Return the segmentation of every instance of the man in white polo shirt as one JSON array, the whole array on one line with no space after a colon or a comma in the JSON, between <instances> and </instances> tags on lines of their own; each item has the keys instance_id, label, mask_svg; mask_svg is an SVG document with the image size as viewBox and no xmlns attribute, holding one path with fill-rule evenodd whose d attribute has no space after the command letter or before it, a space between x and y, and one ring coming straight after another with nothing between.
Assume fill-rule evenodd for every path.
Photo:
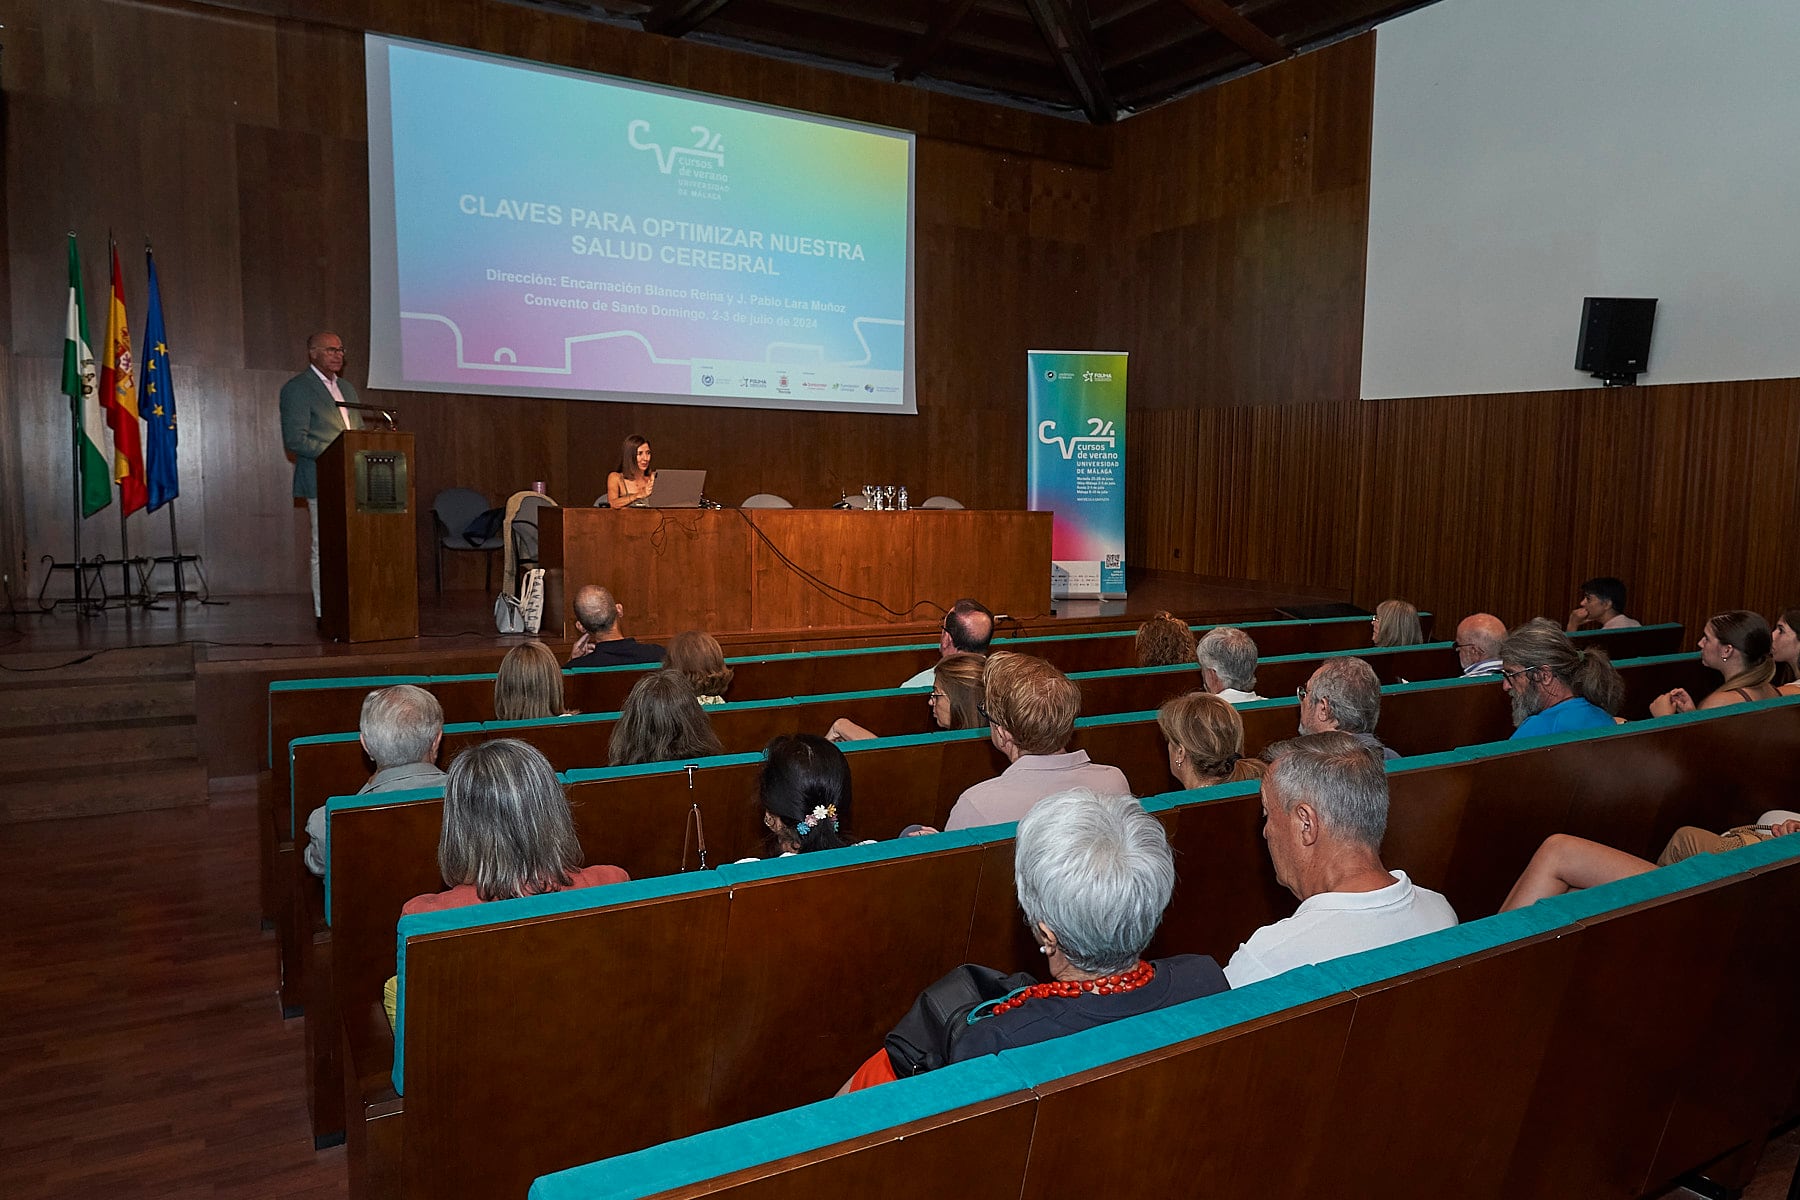
<instances>
[{"instance_id":1,"label":"man in white polo shirt","mask_svg":"<svg viewBox=\"0 0 1800 1200\"><path fill-rule=\"evenodd\" d=\"M1379 856L1389 808L1384 765L1362 738L1332 731L1289 740L1271 750L1275 760L1263 780L1264 837L1277 880L1302 900L1293 916L1257 930L1231 958L1224 971L1234 989L1300 967L1378 947L1457 925L1457 916L1443 895L1413 884L1402 871L1387 871Z\"/></svg>"}]
</instances>

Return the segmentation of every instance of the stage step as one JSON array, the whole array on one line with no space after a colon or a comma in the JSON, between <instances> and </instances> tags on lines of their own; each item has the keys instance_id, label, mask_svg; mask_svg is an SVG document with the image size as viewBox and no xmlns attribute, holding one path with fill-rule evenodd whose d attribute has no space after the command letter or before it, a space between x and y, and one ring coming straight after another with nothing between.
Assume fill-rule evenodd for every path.
<instances>
[{"instance_id":1,"label":"stage step","mask_svg":"<svg viewBox=\"0 0 1800 1200\"><path fill-rule=\"evenodd\" d=\"M87 656L74 652L6 656L5 689L0 691L0 824L196 805L206 803L206 773L197 748L194 657L190 646L113 649Z\"/></svg>"}]
</instances>

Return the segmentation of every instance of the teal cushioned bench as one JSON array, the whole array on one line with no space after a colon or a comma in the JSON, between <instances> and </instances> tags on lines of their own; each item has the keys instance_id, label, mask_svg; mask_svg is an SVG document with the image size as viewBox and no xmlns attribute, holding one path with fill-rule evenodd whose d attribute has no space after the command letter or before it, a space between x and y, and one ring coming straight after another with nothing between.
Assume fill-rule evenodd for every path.
<instances>
[{"instance_id":1,"label":"teal cushioned bench","mask_svg":"<svg viewBox=\"0 0 1800 1200\"><path fill-rule=\"evenodd\" d=\"M359 677L332 677L270 681L269 688L270 693L349 688L361 688L369 690L401 684L427 686L432 677L424 675L394 675ZM267 744L266 748L267 760L272 763L276 761L273 751L274 724L272 711L266 736Z\"/></svg>"},{"instance_id":2,"label":"teal cushioned bench","mask_svg":"<svg viewBox=\"0 0 1800 1200\"><path fill-rule=\"evenodd\" d=\"M323 879L324 889L324 918L328 927L332 922L332 889L331 846L332 818L339 812L358 808L441 799L444 794L443 785L424 788L408 789L330 797L326 803L327 817L323 853L326 869Z\"/></svg>"},{"instance_id":3,"label":"teal cushioned bench","mask_svg":"<svg viewBox=\"0 0 1800 1200\"><path fill-rule=\"evenodd\" d=\"M358 741L360 736L357 732L311 735L294 739L288 750L289 780L288 785L290 829L296 833L300 832L302 818L296 811L296 792L293 775L294 765L294 748L305 745L339 744ZM443 729L444 735L455 735L480 732L484 726L477 722L447 724Z\"/></svg>"}]
</instances>

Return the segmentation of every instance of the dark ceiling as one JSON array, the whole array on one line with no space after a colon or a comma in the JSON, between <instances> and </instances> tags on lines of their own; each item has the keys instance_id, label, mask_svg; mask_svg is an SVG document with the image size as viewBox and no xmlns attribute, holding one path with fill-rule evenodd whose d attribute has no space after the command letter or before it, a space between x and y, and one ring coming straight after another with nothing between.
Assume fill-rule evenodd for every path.
<instances>
[{"instance_id":1,"label":"dark ceiling","mask_svg":"<svg viewBox=\"0 0 1800 1200\"><path fill-rule=\"evenodd\" d=\"M1053 0L514 0L535 7L801 61L1104 123L1352 34L1430 0Z\"/></svg>"}]
</instances>

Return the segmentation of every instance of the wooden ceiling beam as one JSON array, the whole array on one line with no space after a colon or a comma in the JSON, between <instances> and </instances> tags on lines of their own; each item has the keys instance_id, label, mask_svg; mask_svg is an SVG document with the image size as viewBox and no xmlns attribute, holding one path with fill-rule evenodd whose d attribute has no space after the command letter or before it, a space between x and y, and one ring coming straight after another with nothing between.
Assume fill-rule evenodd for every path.
<instances>
[{"instance_id":1,"label":"wooden ceiling beam","mask_svg":"<svg viewBox=\"0 0 1800 1200\"><path fill-rule=\"evenodd\" d=\"M1265 64L1273 64L1292 57L1293 52L1282 45L1225 0L1180 0L1193 14L1254 58Z\"/></svg>"},{"instance_id":2,"label":"wooden ceiling beam","mask_svg":"<svg viewBox=\"0 0 1800 1200\"><path fill-rule=\"evenodd\" d=\"M1108 124L1117 118L1117 107L1106 83L1099 56L1092 42L1086 17L1085 0L1025 0L1026 6L1069 80L1089 120L1096 124ZM1079 15L1073 5L1081 6Z\"/></svg>"},{"instance_id":3,"label":"wooden ceiling beam","mask_svg":"<svg viewBox=\"0 0 1800 1200\"><path fill-rule=\"evenodd\" d=\"M929 63L935 59L949 36L962 21L974 4L976 0L950 0L941 7L924 36L894 69L893 78L898 82L906 82L916 78Z\"/></svg>"},{"instance_id":4,"label":"wooden ceiling beam","mask_svg":"<svg viewBox=\"0 0 1800 1200\"><path fill-rule=\"evenodd\" d=\"M642 27L648 32L679 38L690 32L723 8L730 0L663 0L641 17Z\"/></svg>"}]
</instances>

